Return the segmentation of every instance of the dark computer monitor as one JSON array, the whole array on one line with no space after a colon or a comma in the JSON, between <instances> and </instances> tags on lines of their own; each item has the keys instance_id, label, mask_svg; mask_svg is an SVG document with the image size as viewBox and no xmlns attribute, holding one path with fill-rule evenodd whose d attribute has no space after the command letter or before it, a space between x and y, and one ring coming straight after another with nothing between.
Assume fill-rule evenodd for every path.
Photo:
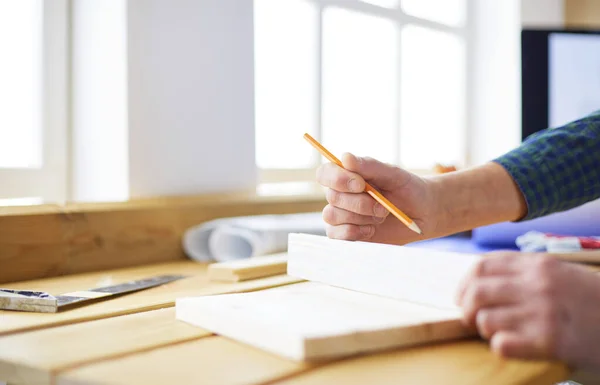
<instances>
[{"instance_id":1,"label":"dark computer monitor","mask_svg":"<svg viewBox=\"0 0 600 385\"><path fill-rule=\"evenodd\" d=\"M524 29L521 34L522 78L522 135L523 139L534 133L549 127L558 126L600 109L600 31L574 30L558 30ZM513 223L507 222L485 226L474 229L472 238L476 245L492 248L516 247L515 241L516 237L530 231L537 231L567 235L592 236L600 236L600 199L580 207L529 221Z\"/></svg>"},{"instance_id":2,"label":"dark computer monitor","mask_svg":"<svg viewBox=\"0 0 600 385\"><path fill-rule=\"evenodd\" d=\"M589 113L600 109L600 30L524 29L521 34L522 128L522 140L536 132L549 127L556 127L577 119Z\"/></svg>"}]
</instances>

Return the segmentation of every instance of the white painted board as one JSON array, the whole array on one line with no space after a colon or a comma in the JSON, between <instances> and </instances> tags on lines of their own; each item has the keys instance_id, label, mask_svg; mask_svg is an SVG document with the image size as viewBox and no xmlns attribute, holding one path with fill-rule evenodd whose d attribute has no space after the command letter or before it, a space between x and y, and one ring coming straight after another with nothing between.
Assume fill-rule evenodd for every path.
<instances>
[{"instance_id":1,"label":"white painted board","mask_svg":"<svg viewBox=\"0 0 600 385\"><path fill-rule=\"evenodd\" d=\"M460 282L476 262L482 257L478 255L440 251L375 243L335 240L328 237L294 233L289 235L287 273L292 276L352 290L441 308L458 310L454 300Z\"/></svg>"}]
</instances>

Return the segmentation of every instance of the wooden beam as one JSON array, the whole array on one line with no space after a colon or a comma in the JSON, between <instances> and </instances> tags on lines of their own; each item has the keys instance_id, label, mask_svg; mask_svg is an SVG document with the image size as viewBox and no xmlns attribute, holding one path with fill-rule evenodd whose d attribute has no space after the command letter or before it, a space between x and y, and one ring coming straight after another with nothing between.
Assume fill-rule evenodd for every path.
<instances>
[{"instance_id":1,"label":"wooden beam","mask_svg":"<svg viewBox=\"0 0 600 385\"><path fill-rule=\"evenodd\" d=\"M140 200L118 203L51 205L28 207L0 207L0 283L19 281L178 260L185 259L180 240L184 232L190 227L215 218L247 215L278 214L318 211L326 204L322 193L316 192L310 195L264 196L250 193L228 194L216 194L193 197L175 197Z\"/></svg>"},{"instance_id":2,"label":"wooden beam","mask_svg":"<svg viewBox=\"0 0 600 385\"><path fill-rule=\"evenodd\" d=\"M585 28L600 29L600 1L596 0L565 0L564 6L565 8L565 26L572 28Z\"/></svg>"}]
</instances>

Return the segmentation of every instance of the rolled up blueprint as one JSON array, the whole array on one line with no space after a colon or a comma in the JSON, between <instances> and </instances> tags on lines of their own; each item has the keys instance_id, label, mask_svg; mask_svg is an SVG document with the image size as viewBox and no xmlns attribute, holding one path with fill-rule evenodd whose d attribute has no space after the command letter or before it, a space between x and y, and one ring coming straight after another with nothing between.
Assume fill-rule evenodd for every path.
<instances>
[{"instance_id":1,"label":"rolled up blueprint","mask_svg":"<svg viewBox=\"0 0 600 385\"><path fill-rule=\"evenodd\" d=\"M318 235L325 235L325 223L322 218L321 211L311 213L305 213L278 215L264 215L224 218L203 223L188 229L183 236L183 248L188 257L195 260L208 262L215 261L223 261L246 258L287 251L288 234L293 233L304 233Z\"/></svg>"},{"instance_id":2,"label":"rolled up blueprint","mask_svg":"<svg viewBox=\"0 0 600 385\"><path fill-rule=\"evenodd\" d=\"M596 200L576 208L566 211L527 221L519 222L505 222L477 228L472 231L472 240L480 245L493 246L516 246L516 238L524 234L533 231L575 236L600 236L600 200Z\"/></svg>"}]
</instances>

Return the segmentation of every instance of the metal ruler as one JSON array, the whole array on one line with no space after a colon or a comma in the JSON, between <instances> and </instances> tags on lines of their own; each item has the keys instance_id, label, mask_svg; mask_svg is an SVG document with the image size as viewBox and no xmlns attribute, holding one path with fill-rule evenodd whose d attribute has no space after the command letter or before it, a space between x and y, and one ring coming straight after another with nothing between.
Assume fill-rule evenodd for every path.
<instances>
[{"instance_id":1,"label":"metal ruler","mask_svg":"<svg viewBox=\"0 0 600 385\"><path fill-rule=\"evenodd\" d=\"M111 286L96 288L74 292L67 293L55 296L45 292L22 290L0 289L0 309L32 312L53 313L68 307L85 302L90 302L100 300L157 286L181 279L186 277L182 275L163 275L140 280L132 281Z\"/></svg>"}]
</instances>

